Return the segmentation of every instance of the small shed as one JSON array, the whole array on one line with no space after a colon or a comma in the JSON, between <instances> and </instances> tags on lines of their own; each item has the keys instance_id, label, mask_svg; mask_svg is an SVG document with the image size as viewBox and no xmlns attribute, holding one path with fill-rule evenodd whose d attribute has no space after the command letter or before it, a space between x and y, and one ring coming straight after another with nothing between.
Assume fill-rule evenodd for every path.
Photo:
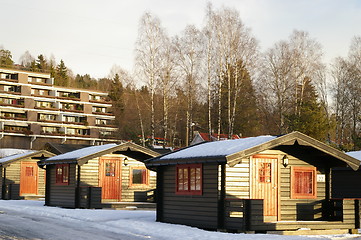
<instances>
[{"instance_id":1,"label":"small shed","mask_svg":"<svg viewBox=\"0 0 361 240\"><path fill-rule=\"evenodd\" d=\"M52 157L39 162L39 166L46 169L46 185L45 204L48 206L56 206L72 208L98 208L102 207L102 203L111 202L122 202L147 201L148 192L154 191L156 182L156 172L147 170L143 162L144 160L160 155L151 150L133 143L127 142L119 145L115 144L110 144L88 147L76 150Z\"/></svg>"},{"instance_id":2,"label":"small shed","mask_svg":"<svg viewBox=\"0 0 361 240\"><path fill-rule=\"evenodd\" d=\"M146 167L157 170L157 221L187 225L207 229L219 229L238 232L247 232L296 231L300 229L323 231L334 229L340 229L345 232L358 227L355 215L358 211L354 200L338 199L331 199L332 176L331 168L348 166L354 170L359 168L359 160L299 132L293 132L282 136L263 136L203 143L185 148L178 151L151 159L146 161Z\"/></svg>"},{"instance_id":3,"label":"small shed","mask_svg":"<svg viewBox=\"0 0 361 240\"><path fill-rule=\"evenodd\" d=\"M27 150L21 150L20 153L13 154L0 159L1 177L0 181L2 188L1 195L1 199L26 199L44 197L45 193L45 174L44 170L38 168L37 163L39 159L51 157L55 155L43 150L39 151Z\"/></svg>"}]
</instances>

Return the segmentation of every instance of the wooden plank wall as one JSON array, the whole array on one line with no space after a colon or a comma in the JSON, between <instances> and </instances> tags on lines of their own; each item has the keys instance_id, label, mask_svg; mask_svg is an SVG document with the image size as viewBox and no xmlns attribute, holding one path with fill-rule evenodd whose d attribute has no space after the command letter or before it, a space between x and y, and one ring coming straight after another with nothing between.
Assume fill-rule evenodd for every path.
<instances>
[{"instance_id":1,"label":"wooden plank wall","mask_svg":"<svg viewBox=\"0 0 361 240\"><path fill-rule=\"evenodd\" d=\"M141 162L131 158L127 157L128 161L128 165L125 167L122 161L127 156L118 154L107 154L102 157L109 157L120 158L121 170L121 188L121 201L146 201L148 192L156 188L156 176L155 172L148 170L149 184L147 185L135 186L131 186L130 182L131 172L132 167L141 167L146 169L145 165ZM91 186L98 187L100 175L99 174L99 158L95 158L90 160L85 164L81 165L81 187Z\"/></svg>"},{"instance_id":2,"label":"wooden plank wall","mask_svg":"<svg viewBox=\"0 0 361 240\"><path fill-rule=\"evenodd\" d=\"M153 192L156 187L156 173L147 169L148 181L149 185L131 185L131 172L133 167L137 168L137 167L146 169L145 165L141 162L131 158L127 157L128 159L128 165L126 166L122 165L122 201L130 202L133 201L138 201L143 202L147 201L148 196L148 192L150 195L152 191Z\"/></svg>"},{"instance_id":3,"label":"wooden plank wall","mask_svg":"<svg viewBox=\"0 0 361 240\"><path fill-rule=\"evenodd\" d=\"M39 160L28 158L24 158L24 159L11 163L6 169L6 179L5 184L8 185L8 188L10 192L10 199L20 199L20 181L21 167L21 163L22 161L27 162L35 162L35 163ZM40 168L38 168L38 195L40 196L44 196L45 194L45 170ZM1 168L2 172L1 173L1 184L2 186L3 178L3 168Z\"/></svg>"},{"instance_id":4,"label":"wooden plank wall","mask_svg":"<svg viewBox=\"0 0 361 240\"><path fill-rule=\"evenodd\" d=\"M55 180L56 182L55 175L55 165L48 165L47 168L49 168L51 177L50 183L51 183L49 195L49 206L56 206L70 208L75 208L75 197L76 179L76 175L77 169L76 168L77 164L70 164L70 170L69 168L70 174L69 185L56 185Z\"/></svg>"},{"instance_id":5,"label":"wooden plank wall","mask_svg":"<svg viewBox=\"0 0 361 240\"><path fill-rule=\"evenodd\" d=\"M309 167L313 166L304 161L296 158L288 154L289 160L289 166L285 167L280 163L280 220L284 221L307 220L322 220L322 205L324 202L326 195L326 182L317 182L317 199L291 199L290 192L291 194L291 166ZM319 168L317 168L317 174L325 174L320 172Z\"/></svg>"},{"instance_id":6,"label":"wooden plank wall","mask_svg":"<svg viewBox=\"0 0 361 240\"><path fill-rule=\"evenodd\" d=\"M164 222L181 224L204 228L217 229L218 203L218 164L203 164L203 193L201 196L189 195L178 195L175 193L176 189L176 166L168 166L164 167L164 177L163 181L164 185L163 190L163 216L162 221Z\"/></svg>"}]
</instances>

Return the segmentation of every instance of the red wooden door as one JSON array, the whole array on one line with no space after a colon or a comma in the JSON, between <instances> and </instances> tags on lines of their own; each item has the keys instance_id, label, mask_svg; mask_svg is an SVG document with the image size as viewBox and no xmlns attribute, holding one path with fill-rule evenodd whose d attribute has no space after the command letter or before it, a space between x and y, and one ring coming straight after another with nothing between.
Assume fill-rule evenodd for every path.
<instances>
[{"instance_id":1,"label":"red wooden door","mask_svg":"<svg viewBox=\"0 0 361 240\"><path fill-rule=\"evenodd\" d=\"M256 199L264 199L264 211L265 221L276 221L278 214L278 158L271 155L256 155L252 157L251 166L252 166L251 179L251 198Z\"/></svg>"},{"instance_id":2,"label":"red wooden door","mask_svg":"<svg viewBox=\"0 0 361 240\"><path fill-rule=\"evenodd\" d=\"M121 170L120 172L121 164L120 158L105 158L105 157L100 159L100 184L99 184L102 188L102 199L106 199L121 200L121 174L120 176Z\"/></svg>"},{"instance_id":3,"label":"red wooden door","mask_svg":"<svg viewBox=\"0 0 361 240\"><path fill-rule=\"evenodd\" d=\"M33 162L21 162L20 187L20 195L37 195L38 193L38 168L37 163Z\"/></svg>"}]
</instances>

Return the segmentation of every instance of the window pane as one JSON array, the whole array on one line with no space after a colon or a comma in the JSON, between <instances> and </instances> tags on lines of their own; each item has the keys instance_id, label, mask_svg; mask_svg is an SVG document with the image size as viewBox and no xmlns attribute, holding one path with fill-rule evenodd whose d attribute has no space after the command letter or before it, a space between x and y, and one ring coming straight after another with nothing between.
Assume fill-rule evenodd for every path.
<instances>
[{"instance_id":1,"label":"window pane","mask_svg":"<svg viewBox=\"0 0 361 240\"><path fill-rule=\"evenodd\" d=\"M132 183L135 184L145 184L144 180L145 178L145 171L142 169L133 169L132 172Z\"/></svg>"},{"instance_id":2,"label":"window pane","mask_svg":"<svg viewBox=\"0 0 361 240\"><path fill-rule=\"evenodd\" d=\"M201 168L196 168L196 190L201 190Z\"/></svg>"},{"instance_id":3,"label":"window pane","mask_svg":"<svg viewBox=\"0 0 361 240\"><path fill-rule=\"evenodd\" d=\"M184 185L183 170L184 169L179 168L178 171L178 190L184 190L183 185Z\"/></svg>"},{"instance_id":4,"label":"window pane","mask_svg":"<svg viewBox=\"0 0 361 240\"><path fill-rule=\"evenodd\" d=\"M195 190L196 188L196 172L195 168L190 168L190 190Z\"/></svg>"},{"instance_id":5,"label":"window pane","mask_svg":"<svg viewBox=\"0 0 361 240\"><path fill-rule=\"evenodd\" d=\"M68 183L69 169L69 165L64 165L63 168L63 177L62 175L63 179L63 183Z\"/></svg>"},{"instance_id":6,"label":"window pane","mask_svg":"<svg viewBox=\"0 0 361 240\"><path fill-rule=\"evenodd\" d=\"M27 166L25 172L25 176L31 177L34 176L33 171L33 167L31 166Z\"/></svg>"},{"instance_id":7,"label":"window pane","mask_svg":"<svg viewBox=\"0 0 361 240\"><path fill-rule=\"evenodd\" d=\"M105 170L105 176L109 176L114 177L115 175L115 163L106 163Z\"/></svg>"},{"instance_id":8,"label":"window pane","mask_svg":"<svg viewBox=\"0 0 361 240\"><path fill-rule=\"evenodd\" d=\"M188 170L186 167L183 171L183 179L184 177L183 185L184 189L183 190L187 191L189 190L189 186L188 181L189 181L188 176Z\"/></svg>"}]
</instances>

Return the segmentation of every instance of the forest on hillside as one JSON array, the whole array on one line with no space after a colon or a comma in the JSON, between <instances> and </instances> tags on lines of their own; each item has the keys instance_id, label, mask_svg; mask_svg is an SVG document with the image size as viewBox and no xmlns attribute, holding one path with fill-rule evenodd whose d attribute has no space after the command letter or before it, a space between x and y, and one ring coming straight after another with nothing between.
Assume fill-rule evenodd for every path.
<instances>
[{"instance_id":1,"label":"forest on hillside","mask_svg":"<svg viewBox=\"0 0 361 240\"><path fill-rule=\"evenodd\" d=\"M169 36L158 17L146 11L139 20L138 37L135 46L134 72L130 73L120 67L114 66L107 77L95 79L88 75L74 74L63 60L56 62L54 56L48 57L41 54L35 58L27 51L20 58L18 63L14 63L10 50L0 48L0 65L10 66L19 65L35 71L49 71L54 78L56 85L107 91L114 103L113 110L119 130L117 137L138 142L158 138L168 139L167 145L175 147L187 146L192 139L194 131L232 135L236 134L245 137L268 134L279 135L295 131L299 131L343 150L361 150L361 36L355 36L352 40L347 57L338 57L328 64L323 61L322 45L307 32L294 30L287 39L281 40L265 51L261 51L259 42L252 33L251 29L243 23L237 10L225 7L214 9L210 3L206 8L203 27L199 28L193 25L186 26L182 32L175 36Z\"/></svg>"}]
</instances>

